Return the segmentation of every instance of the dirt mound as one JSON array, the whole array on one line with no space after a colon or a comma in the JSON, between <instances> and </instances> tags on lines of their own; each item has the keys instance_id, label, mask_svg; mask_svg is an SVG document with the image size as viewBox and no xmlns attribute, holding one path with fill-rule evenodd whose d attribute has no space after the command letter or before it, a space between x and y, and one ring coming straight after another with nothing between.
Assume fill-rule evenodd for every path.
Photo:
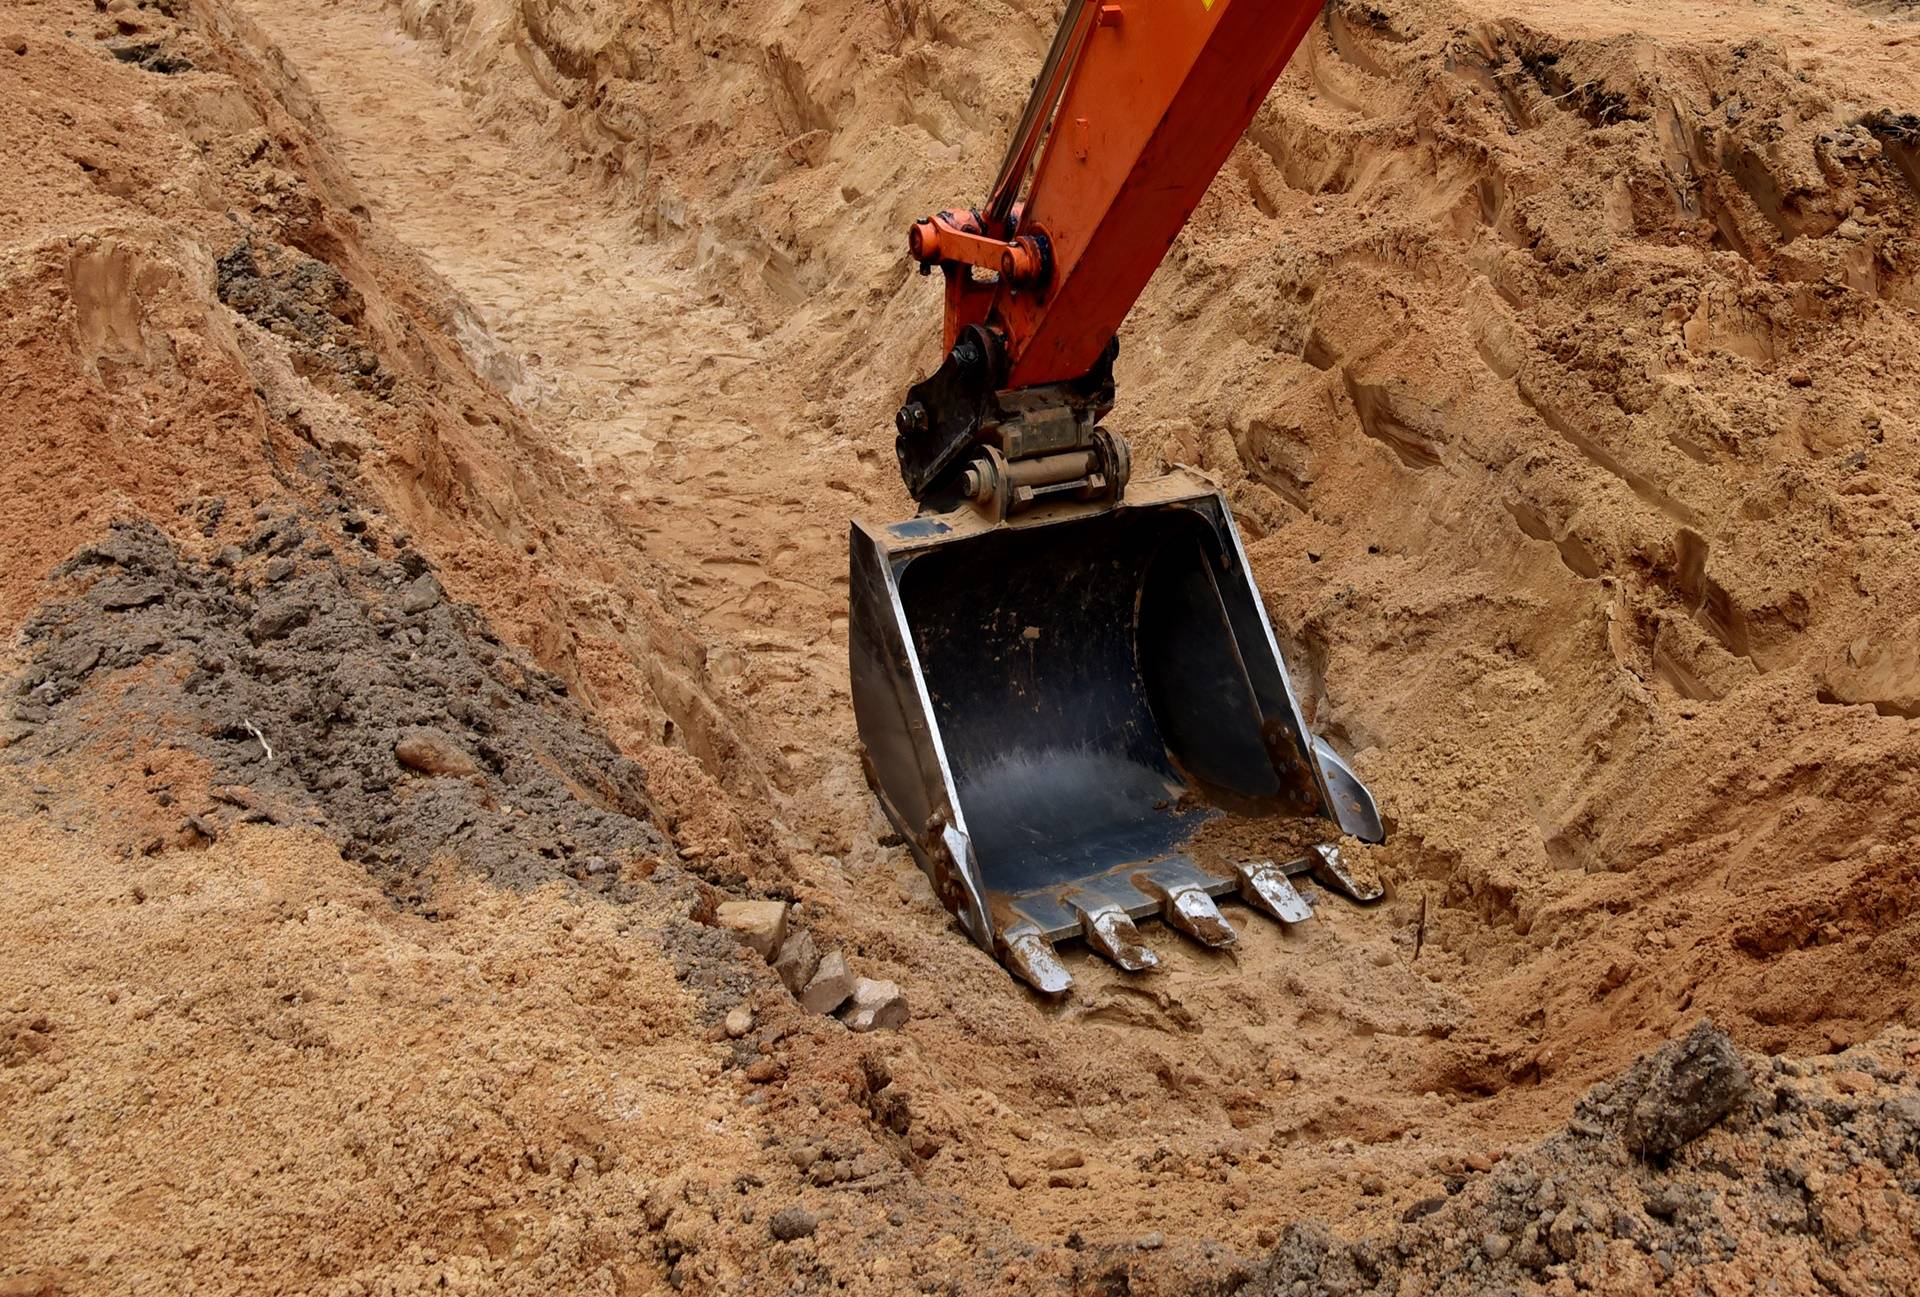
<instances>
[{"instance_id":1,"label":"dirt mound","mask_svg":"<svg viewBox=\"0 0 1920 1297\"><path fill-rule=\"evenodd\" d=\"M1725 1035L1703 1023L1582 1099L1570 1126L1448 1197L1417 1202L1394 1235L1346 1244L1311 1226L1293 1227L1243 1292L1250 1294L1559 1291L1613 1292L1763 1290L1791 1294L1904 1292L1920 1259L1920 1220L1915 1211L1916 1174L1920 1174L1920 1107L1911 1066L1920 1049L1911 1031L1894 1031L1867 1047L1808 1065L1739 1052Z\"/></svg>"},{"instance_id":2,"label":"dirt mound","mask_svg":"<svg viewBox=\"0 0 1920 1297\"><path fill-rule=\"evenodd\" d=\"M221 787L215 799L265 822L319 822L337 837L346 857L366 864L401 904L428 905L428 876L442 852L502 886L529 887L564 876L616 891L624 872L644 873L673 859L637 765L613 752L567 699L563 683L497 642L469 609L449 601L417 552L402 549L389 561L373 557L365 519L351 510L328 519L262 508L246 544L223 549L211 562L185 561L150 523L128 523L60 567L85 589L37 615L24 632L36 655L15 686L24 734L8 751L14 763L42 763L53 753L80 754L130 692L176 727L170 741L202 758ZM212 836L209 818L195 814L178 831L185 838ZM138 745L138 731L123 725L113 740Z\"/></svg>"}]
</instances>

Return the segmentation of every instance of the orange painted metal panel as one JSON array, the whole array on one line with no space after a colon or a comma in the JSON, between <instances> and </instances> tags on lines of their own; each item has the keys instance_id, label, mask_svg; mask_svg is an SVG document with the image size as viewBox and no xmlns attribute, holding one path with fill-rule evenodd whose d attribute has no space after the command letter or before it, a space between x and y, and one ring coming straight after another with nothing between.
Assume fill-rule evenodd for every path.
<instances>
[{"instance_id":1,"label":"orange painted metal panel","mask_svg":"<svg viewBox=\"0 0 1920 1297\"><path fill-rule=\"evenodd\" d=\"M1064 93L1027 194L1020 230L1042 229L1052 242L1053 275L1041 290L1001 285L993 313L1006 330L1013 388L1078 377L1092 367L1180 231L1321 8L1299 0L1108 0Z\"/></svg>"}]
</instances>

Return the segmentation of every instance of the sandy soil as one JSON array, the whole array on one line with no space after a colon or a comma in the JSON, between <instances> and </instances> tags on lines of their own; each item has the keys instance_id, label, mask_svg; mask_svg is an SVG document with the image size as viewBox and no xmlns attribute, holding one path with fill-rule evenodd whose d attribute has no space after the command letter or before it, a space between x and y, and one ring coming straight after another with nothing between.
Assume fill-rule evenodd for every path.
<instances>
[{"instance_id":1,"label":"sandy soil","mask_svg":"<svg viewBox=\"0 0 1920 1297\"><path fill-rule=\"evenodd\" d=\"M1525 1241L1489 1165L1568 1121L1580 1093L1709 1012L1746 1049L1822 1056L1913 1021L1920 782L1920 360L1920 27L1906 7L1545 5L1449 0L1330 7L1125 330L1116 416L1141 465L1194 463L1227 486L1311 711L1381 797L1392 839L1362 856L1393 896L1285 933L1236 909L1237 952L1207 957L1158 936L1167 969L1132 980L1074 954L1075 996L1041 1004L961 939L902 850L885 845L855 764L843 666L845 519L904 515L886 413L932 357L939 297L898 256L905 220L979 188L1049 30L1039 8L803 3L651 8L570 0L248 0L106 6L39 0L0 23L3 130L26 161L0 203L0 296L7 304L6 618L20 672L7 732L4 1030L6 1292L205 1288L738 1290L807 1287L1182 1291L1246 1280L1295 1282L1299 1220L1378 1240L1451 1197ZM293 679L372 654L417 665L456 630L503 673L487 727L437 675L420 715L481 755L443 850L355 826L334 776L348 765ZM1913 1256L1913 1151L1895 1139L1841 1196L1885 1192L1892 1214L1804 1255L1802 1231L1743 1216L1744 1280L1716 1256L1634 1241L1605 1264L1623 1290L1750 1291L1771 1256L1784 1283L1888 1291ZM815 938L906 990L910 1026L864 1039L802 1013L773 978L699 924L719 898L786 897ZM526 779L486 735L546 735L584 823L634 822L611 875L589 871L568 811L528 829ZM144 604L68 556L137 518L177 545L193 579ZM360 595L289 631L276 618L274 557ZM222 626L249 690L196 690L191 616ZM449 804L424 771L365 786L376 826ZM1589 1253L1557 1251L1546 1222L1517 1284L1587 1285ZM1699 1157L1757 1169L1794 1139L1754 1119ZM1886 1037L1863 1073L1907 1103L1906 1038ZM418 579L475 609L471 623L405 603ZM644 796L597 785L618 750L644 770ZM775 1243L766 1222L797 1206L813 1231ZM730 1042L712 1024L743 1001L757 1025ZM547 677L578 709L531 717ZM271 529L306 518L296 552Z\"/></svg>"}]
</instances>

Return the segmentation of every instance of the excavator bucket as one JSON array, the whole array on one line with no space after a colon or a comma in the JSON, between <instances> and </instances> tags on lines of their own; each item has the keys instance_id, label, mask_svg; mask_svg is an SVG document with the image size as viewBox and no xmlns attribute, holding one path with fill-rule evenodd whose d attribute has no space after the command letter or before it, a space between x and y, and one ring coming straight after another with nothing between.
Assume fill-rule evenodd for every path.
<instances>
[{"instance_id":1,"label":"excavator bucket","mask_svg":"<svg viewBox=\"0 0 1920 1297\"><path fill-rule=\"evenodd\" d=\"M1335 848L1314 842L1329 826L1368 842L1384 836L1371 796L1331 748L1306 729L1224 496L1206 480L1180 472L1130 489L1124 503L997 522L965 509L876 527L856 522L851 533L851 684L868 776L885 811L948 907L974 941L1042 992L1061 993L1072 983L1052 944L1075 935L1121 967L1139 971L1157 962L1133 922L1154 915L1204 945L1228 945L1236 933L1214 901L1228 893L1286 923L1311 915L1292 878L1304 874L1358 902L1376 899L1380 890L1351 876Z\"/></svg>"}]
</instances>

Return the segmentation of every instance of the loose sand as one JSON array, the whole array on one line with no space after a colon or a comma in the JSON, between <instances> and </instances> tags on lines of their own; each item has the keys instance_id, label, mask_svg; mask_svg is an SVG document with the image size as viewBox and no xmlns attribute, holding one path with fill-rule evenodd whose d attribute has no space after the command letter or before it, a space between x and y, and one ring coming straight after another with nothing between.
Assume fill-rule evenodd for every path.
<instances>
[{"instance_id":1,"label":"loose sand","mask_svg":"<svg viewBox=\"0 0 1920 1297\"><path fill-rule=\"evenodd\" d=\"M1745 1049L1809 1057L1861 1047L1806 1083L1910 1103L1913 1020L1920 834L1920 20L1905 6L1414 1L1330 6L1123 331L1117 413L1140 471L1187 462L1227 487L1309 710L1380 796L1391 840L1353 851L1392 894L1285 932L1236 908L1237 951L1207 956L1150 929L1166 970L1128 979L1074 951L1075 995L1042 1004L964 941L876 816L857 769L844 666L846 518L904 516L888 413L933 356L939 298L898 253L906 220L980 189L1051 27L1037 6L589 3L585 0L203 0L132 7L34 0L0 19L0 129L18 173L0 186L4 616L17 688L6 730L0 982L0 1292L539 1290L1065 1290L1195 1291L1252 1272L1298 1221L1380 1241L1449 1197L1526 1240L1486 1167L1568 1123L1585 1090L1708 1014ZM444 849L369 852L339 808L320 737L273 773L215 703L245 697L266 742L308 744L336 699L287 685L270 642L321 654L317 624L274 624L274 556L395 588L351 605L370 627L335 639L339 671L450 632L391 606L428 567L496 678L498 725L435 675L429 721L481 755L471 816ZM1701 1253L1677 1256L1676 1291L1892 1291L1913 1254L1913 1150L1894 1141L1842 1188L1851 1235L1741 1215L1742 1275ZM815 1017L698 923L727 896L781 896L818 940L908 993L909 1027L861 1039ZM525 827L511 755L487 756L487 734L544 734L560 690L567 746L541 754L593 815L621 814L667 841L590 872L571 830ZM64 559L143 519L200 575L144 604ZM1730 1168L1848 1157L1843 1137L1736 1120L1699 1145ZM177 629L205 600L207 623L264 647L226 655L254 684L228 695ZM1568 1289L1601 1273L1545 1236L1541 1264L1514 1280ZM405 818L433 781L396 767L368 819ZM617 750L644 770L644 796L595 783ZM466 846L497 821L517 863L497 870ZM817 1229L776 1245L766 1222L796 1206ZM711 1027L744 1000L757 1026L736 1042ZM303 517L298 550L260 531Z\"/></svg>"}]
</instances>

